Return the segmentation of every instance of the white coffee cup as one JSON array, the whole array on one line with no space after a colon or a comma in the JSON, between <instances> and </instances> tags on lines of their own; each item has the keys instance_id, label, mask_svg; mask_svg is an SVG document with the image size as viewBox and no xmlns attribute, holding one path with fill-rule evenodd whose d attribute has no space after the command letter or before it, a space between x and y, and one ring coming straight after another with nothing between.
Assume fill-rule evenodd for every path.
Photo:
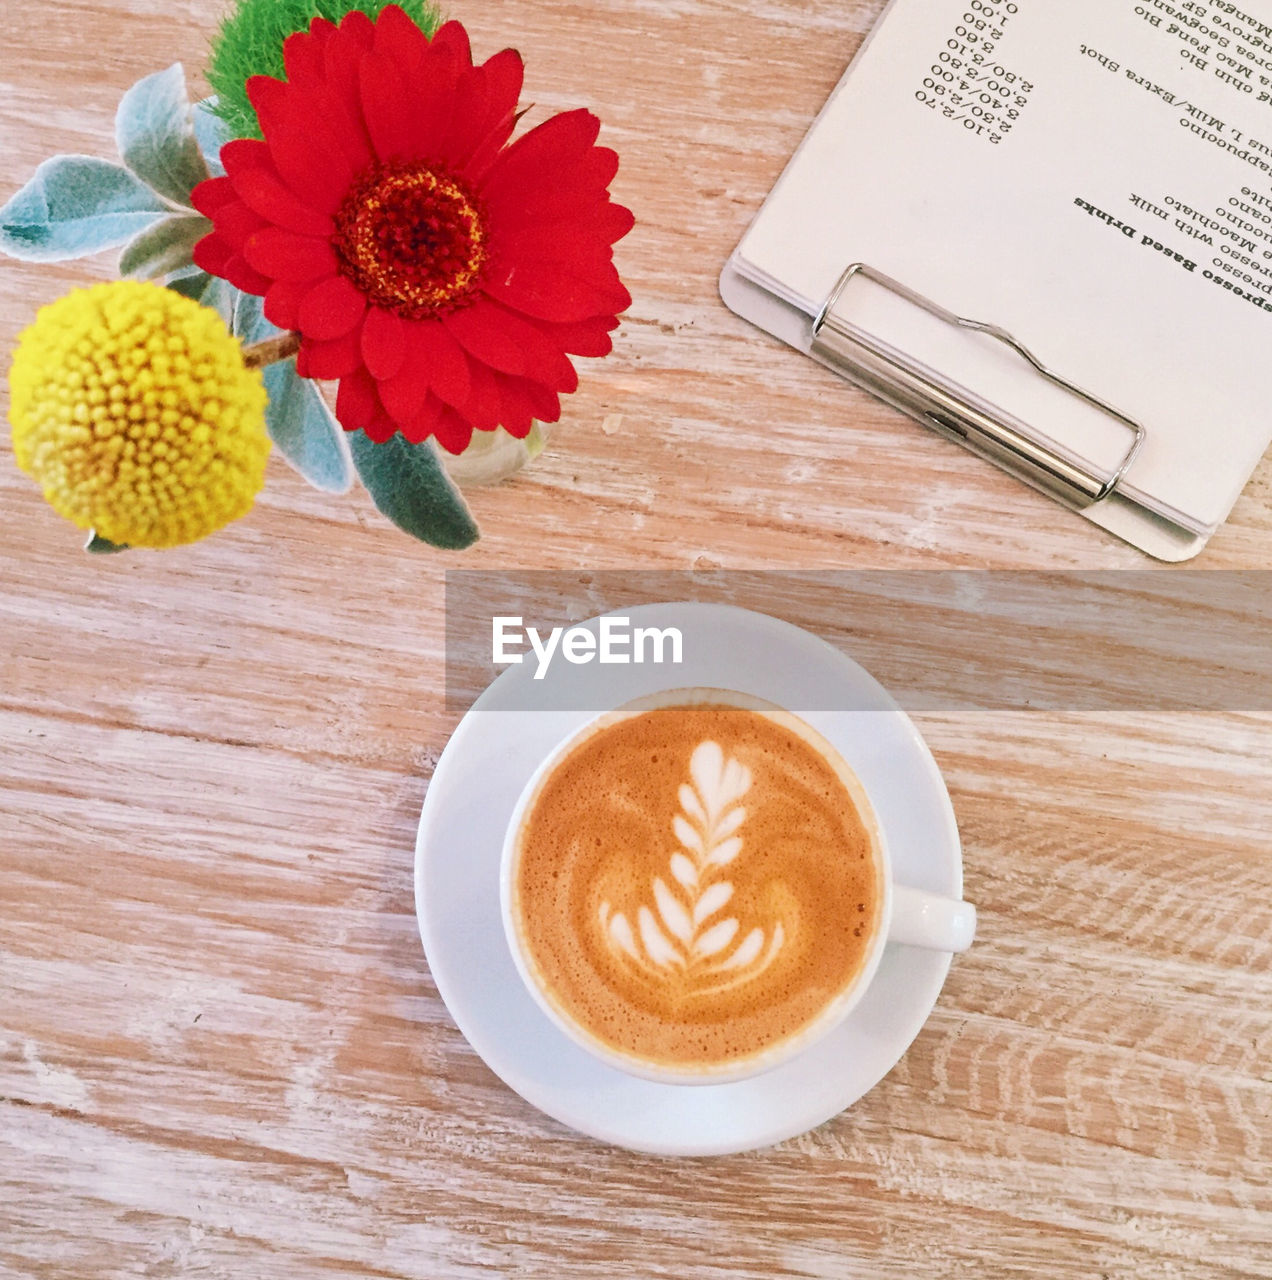
<instances>
[{"instance_id":1,"label":"white coffee cup","mask_svg":"<svg viewBox=\"0 0 1272 1280\"><path fill-rule=\"evenodd\" d=\"M558 1030L601 1062L638 1077L664 1083L694 1085L724 1083L758 1075L796 1057L841 1024L854 1009L870 985L889 942L948 952L962 952L972 945L977 915L973 904L894 883L887 839L863 785L835 748L821 734L788 711L750 696L726 690L698 688L668 691L632 702L597 716L562 742L541 762L520 795L505 833L500 874L501 913L505 935L516 968L528 992ZM702 703L732 706L759 712L794 730L823 756L840 777L872 835L880 885L878 923L862 961L850 982L832 997L813 1020L792 1035L753 1055L710 1066L674 1066L629 1055L602 1041L555 1000L528 953L516 916L515 894L521 830L540 792L559 764L590 736L624 719L658 708Z\"/></svg>"}]
</instances>

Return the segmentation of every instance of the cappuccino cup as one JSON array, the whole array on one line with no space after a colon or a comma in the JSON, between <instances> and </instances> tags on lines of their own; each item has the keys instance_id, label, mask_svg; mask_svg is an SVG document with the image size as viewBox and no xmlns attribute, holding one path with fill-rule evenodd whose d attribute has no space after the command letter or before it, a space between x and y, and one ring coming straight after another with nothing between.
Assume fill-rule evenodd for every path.
<instances>
[{"instance_id":1,"label":"cappuccino cup","mask_svg":"<svg viewBox=\"0 0 1272 1280\"><path fill-rule=\"evenodd\" d=\"M718 1084L757 1075L795 1057L842 1023L866 992L889 940L954 953L970 946L976 922L972 904L894 884L884 832L863 785L835 747L795 714L760 699L726 689L675 689L625 704L594 719L548 754L524 788L507 828L500 867L501 914L513 961L530 995L562 1032L601 1062L642 1078L670 1084Z\"/></svg>"}]
</instances>

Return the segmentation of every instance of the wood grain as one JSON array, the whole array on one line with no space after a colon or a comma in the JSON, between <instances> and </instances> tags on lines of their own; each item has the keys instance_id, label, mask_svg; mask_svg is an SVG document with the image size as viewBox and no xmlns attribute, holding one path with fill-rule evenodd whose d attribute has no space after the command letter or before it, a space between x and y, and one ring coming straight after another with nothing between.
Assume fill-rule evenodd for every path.
<instances>
[{"instance_id":1,"label":"wood grain","mask_svg":"<svg viewBox=\"0 0 1272 1280\"><path fill-rule=\"evenodd\" d=\"M275 460L257 510L223 534L189 549L90 560L2 449L0 476L0 1275L20 1277L664 1277L682 1280L764 1277L1265 1277L1272 1273L1272 721L1263 702L1168 713L1150 706L1022 711L928 704L915 714L949 781L965 844L967 893L981 908L980 940L954 967L935 1014L899 1067L858 1105L812 1134L755 1155L681 1162L632 1155L572 1135L504 1089L463 1041L433 989L414 926L410 859L420 801L460 710L445 701L445 569L1147 569L1144 558L788 353L726 312L715 294L718 270L881 6L878 0L492 0L461 11L480 54L514 42L525 55L534 114L591 105L624 162L615 188L639 219L618 257L635 299L610 360L590 363L545 456L513 483L474 495L484 541L461 560L412 545L384 523L364 495L321 497ZM196 79L217 14L197 0L60 0L6 8L0 71L4 198L53 151L111 155L113 111L124 86L179 57ZM1272 552L1272 462L1266 462L1194 570L1264 569ZM1 268L0 338L7 347L42 302L113 269L108 254L85 264ZM783 614L825 628L842 602L825 583L785 589ZM831 636L851 651L851 624Z\"/></svg>"}]
</instances>

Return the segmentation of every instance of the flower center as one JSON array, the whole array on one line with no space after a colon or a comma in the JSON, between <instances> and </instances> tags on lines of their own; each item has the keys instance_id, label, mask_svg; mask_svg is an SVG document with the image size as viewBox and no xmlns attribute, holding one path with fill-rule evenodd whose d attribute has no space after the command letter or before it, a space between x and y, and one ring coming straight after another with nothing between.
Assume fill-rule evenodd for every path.
<instances>
[{"instance_id":1,"label":"flower center","mask_svg":"<svg viewBox=\"0 0 1272 1280\"><path fill-rule=\"evenodd\" d=\"M474 290L487 258L486 235L481 210L471 195L456 180L423 167L398 163L375 166L364 173L352 186L335 215L333 244L343 271L368 300L408 318L420 319L457 305Z\"/></svg>"}]
</instances>

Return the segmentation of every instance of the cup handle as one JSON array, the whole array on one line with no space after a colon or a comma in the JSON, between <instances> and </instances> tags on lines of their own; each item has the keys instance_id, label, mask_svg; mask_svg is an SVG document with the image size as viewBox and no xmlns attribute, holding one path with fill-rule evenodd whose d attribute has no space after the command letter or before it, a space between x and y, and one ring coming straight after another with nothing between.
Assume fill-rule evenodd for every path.
<instances>
[{"instance_id":1,"label":"cup handle","mask_svg":"<svg viewBox=\"0 0 1272 1280\"><path fill-rule=\"evenodd\" d=\"M971 946L976 927L976 909L972 903L940 896L901 885L894 885L892 891L892 915L887 941L947 952L963 952Z\"/></svg>"}]
</instances>

